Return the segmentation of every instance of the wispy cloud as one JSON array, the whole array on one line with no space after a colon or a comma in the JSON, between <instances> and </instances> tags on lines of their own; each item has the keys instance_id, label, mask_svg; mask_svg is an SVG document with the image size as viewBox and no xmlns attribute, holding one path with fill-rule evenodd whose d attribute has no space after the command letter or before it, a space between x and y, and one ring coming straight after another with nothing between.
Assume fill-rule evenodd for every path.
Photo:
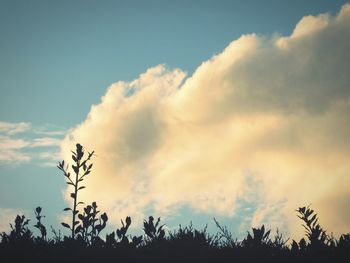
<instances>
[{"instance_id":1,"label":"wispy cloud","mask_svg":"<svg viewBox=\"0 0 350 263\"><path fill-rule=\"evenodd\" d=\"M49 167L53 167L57 166L58 162L62 160L60 152L57 148L55 151L40 152L37 157L38 157L39 160L43 160L38 163L40 166Z\"/></svg>"},{"instance_id":2,"label":"wispy cloud","mask_svg":"<svg viewBox=\"0 0 350 263\"><path fill-rule=\"evenodd\" d=\"M350 5L345 5L336 17L325 15L304 17L297 25L291 36L274 38L260 37L254 34L245 35L229 44L225 50L199 66L193 75L187 78L185 73L179 69L169 70L163 64L150 69L133 82L118 82L110 86L99 104L92 107L86 120L69 132L62 147L66 160L71 158L71 151L77 141L96 153L94 172L99 176L90 176L86 191L82 193L82 199L99 201L102 208L116 216L113 221L125 214L138 215L150 207L160 213L187 204L195 211L233 215L238 213L237 199L255 203L256 209L250 224L275 223L281 228L285 225L295 233L303 233L293 211L299 206L311 203L317 210L324 226L335 233L349 231L350 211L344 208L344 200L349 200L350 170L350 124L349 120L350 104L350 56Z\"/></svg>"},{"instance_id":3,"label":"wispy cloud","mask_svg":"<svg viewBox=\"0 0 350 263\"><path fill-rule=\"evenodd\" d=\"M30 161L32 159L30 155L30 154L25 153L20 151L16 151L12 150L2 149L0 152L0 165L3 164L16 164L16 165L21 163Z\"/></svg>"},{"instance_id":4,"label":"wispy cloud","mask_svg":"<svg viewBox=\"0 0 350 263\"><path fill-rule=\"evenodd\" d=\"M61 141L60 139L49 137L44 137L42 138L37 138L33 139L30 145L30 147L43 147L58 146L60 145Z\"/></svg>"},{"instance_id":5,"label":"wispy cloud","mask_svg":"<svg viewBox=\"0 0 350 263\"><path fill-rule=\"evenodd\" d=\"M17 164L22 162L26 162L30 160L32 160L31 159L30 155L21 151L30 145L31 144L27 141L22 139L14 139L8 136L4 136L0 135L0 163L13 163Z\"/></svg>"},{"instance_id":6,"label":"wispy cloud","mask_svg":"<svg viewBox=\"0 0 350 263\"><path fill-rule=\"evenodd\" d=\"M36 134L47 136L62 136L66 134L67 132L67 130L62 128L55 125L49 124L51 125L42 125L39 127L33 127L33 132Z\"/></svg>"},{"instance_id":7,"label":"wispy cloud","mask_svg":"<svg viewBox=\"0 0 350 263\"><path fill-rule=\"evenodd\" d=\"M24 122L18 123L0 122L0 165L9 165L13 164L17 165L31 161L40 165L56 165L52 162L58 159L59 146L64 135L61 130L57 131L44 129L41 127L33 127L32 124ZM43 135L46 137L38 137L38 135Z\"/></svg>"},{"instance_id":8,"label":"wispy cloud","mask_svg":"<svg viewBox=\"0 0 350 263\"><path fill-rule=\"evenodd\" d=\"M30 142L27 141L22 139L14 139L8 136L1 136L0 134L0 145L1 149L19 149L27 147L30 145Z\"/></svg>"},{"instance_id":9,"label":"wispy cloud","mask_svg":"<svg viewBox=\"0 0 350 263\"><path fill-rule=\"evenodd\" d=\"M51 136L59 136L64 135L68 132L63 130L57 131L48 131L38 130L34 130L34 133L42 135Z\"/></svg>"},{"instance_id":10,"label":"wispy cloud","mask_svg":"<svg viewBox=\"0 0 350 263\"><path fill-rule=\"evenodd\" d=\"M24 132L30 129L31 125L30 123L26 122L15 123L5 122L0 122L0 132L3 132L8 134L9 135L15 135L15 134Z\"/></svg>"}]
</instances>

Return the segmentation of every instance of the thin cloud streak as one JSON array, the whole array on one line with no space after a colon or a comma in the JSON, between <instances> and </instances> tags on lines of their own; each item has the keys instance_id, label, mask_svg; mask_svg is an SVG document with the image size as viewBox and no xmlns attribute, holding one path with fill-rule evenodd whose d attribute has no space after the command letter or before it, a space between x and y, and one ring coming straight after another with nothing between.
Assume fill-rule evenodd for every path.
<instances>
[{"instance_id":1,"label":"thin cloud streak","mask_svg":"<svg viewBox=\"0 0 350 263\"><path fill-rule=\"evenodd\" d=\"M31 124L26 122L15 123L5 122L0 122L0 132L4 132L8 134L9 135L15 135L15 134L24 132L30 129L31 128Z\"/></svg>"}]
</instances>

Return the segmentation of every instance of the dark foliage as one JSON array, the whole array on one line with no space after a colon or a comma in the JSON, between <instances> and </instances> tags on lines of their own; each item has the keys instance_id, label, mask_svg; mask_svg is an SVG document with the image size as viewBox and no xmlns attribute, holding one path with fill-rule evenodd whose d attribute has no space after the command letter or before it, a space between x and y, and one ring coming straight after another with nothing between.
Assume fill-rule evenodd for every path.
<instances>
[{"instance_id":1,"label":"dark foliage","mask_svg":"<svg viewBox=\"0 0 350 263\"><path fill-rule=\"evenodd\" d=\"M128 231L132 221L130 216L121 221L121 227L111 233L105 235L105 239L101 238L101 233L104 229L108 220L107 214L99 211L96 201L78 211L78 205L84 204L78 201L78 192L84 188L80 184L91 171L92 166L89 162L94 153L88 153L87 157L83 160L85 153L83 147L78 143L72 157L74 164L72 168L76 177L71 178L68 166L62 161L58 167L63 173L68 183L74 188L71 195L73 203L72 208L63 209L72 213L72 224L62 223L62 225L70 230L70 236L62 236L60 230L56 231L51 225L52 237L47 238L47 230L43 222L42 207L37 207L34 212L37 223L32 226L39 230L39 235L35 236L29 228L29 220L23 215L17 215L9 233L0 233L0 262L153 262L288 262L347 262L350 257L350 233L341 235L338 240L328 235L318 222L317 214L309 207L302 207L297 210L297 215L302 221L307 235L299 241L293 240L290 245L286 245L289 239L284 239L278 230L274 237L271 237L271 231L266 229L264 225L259 228L253 228L242 241L235 240L227 227L222 225L214 218L215 223L219 231L216 235L207 234L206 227L199 231L191 225L185 227L181 226L176 230L166 232L160 218L156 220L151 216L143 222L144 236L130 236Z\"/></svg>"}]
</instances>

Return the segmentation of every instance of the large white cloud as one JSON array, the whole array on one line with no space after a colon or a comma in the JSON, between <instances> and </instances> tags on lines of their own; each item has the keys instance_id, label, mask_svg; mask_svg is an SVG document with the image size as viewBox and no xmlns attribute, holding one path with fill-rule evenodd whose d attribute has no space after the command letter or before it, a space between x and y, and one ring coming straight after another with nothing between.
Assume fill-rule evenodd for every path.
<instances>
[{"instance_id":1,"label":"large white cloud","mask_svg":"<svg viewBox=\"0 0 350 263\"><path fill-rule=\"evenodd\" d=\"M293 210L300 206L311 203L321 217L320 222L329 230L338 233L349 231L350 214L346 204L350 199L350 119L348 114L350 110L350 5L345 5L336 17L325 14L316 17L310 16L301 19L291 36L267 38L254 35L245 35L234 41L221 53L202 63L190 78L180 69L169 70L162 65L149 69L136 80L131 82L119 82L110 86L99 104L92 107L85 121L71 130L61 146L64 159L69 160L76 141L96 152L94 173L89 179L81 197L86 200L96 200L109 214L112 221L129 214L140 218L146 209L152 208L161 213L175 212L180 205L189 205L196 211L233 215L239 211L238 199L254 203L258 207L251 220L252 224L270 223L272 227L285 225L296 235L302 231Z\"/></svg>"}]
</instances>

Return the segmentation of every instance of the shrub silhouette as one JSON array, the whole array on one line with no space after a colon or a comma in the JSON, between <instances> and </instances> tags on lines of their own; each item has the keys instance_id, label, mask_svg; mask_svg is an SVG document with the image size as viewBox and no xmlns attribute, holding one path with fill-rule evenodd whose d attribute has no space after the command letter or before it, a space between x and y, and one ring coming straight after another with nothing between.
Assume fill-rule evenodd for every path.
<instances>
[{"instance_id":1,"label":"shrub silhouette","mask_svg":"<svg viewBox=\"0 0 350 263\"><path fill-rule=\"evenodd\" d=\"M32 243L33 241L33 236L32 232L28 229L28 226L30 219L26 219L24 215L21 216L17 215L14 221L14 225L10 223L11 230L10 234L3 233L1 234L2 242L4 243L23 246L22 245L26 246Z\"/></svg>"},{"instance_id":2,"label":"shrub silhouette","mask_svg":"<svg viewBox=\"0 0 350 263\"><path fill-rule=\"evenodd\" d=\"M81 239L85 242L90 245L94 243L98 240L99 242L99 235L102 230L106 227L106 222L108 221L108 217L106 213L103 213L99 219L97 215L101 212L97 210L97 206L96 202L91 203L93 204L87 206L83 209L83 213L78 214L78 218L79 218L81 222L80 223L75 230L75 234L78 234Z\"/></svg>"},{"instance_id":3,"label":"shrub silhouette","mask_svg":"<svg viewBox=\"0 0 350 263\"><path fill-rule=\"evenodd\" d=\"M153 216L150 216L147 222L145 219L143 224L144 226L144 228L143 229L145 233L150 241L160 240L164 238L165 236L165 232L163 229L164 225L159 225L160 221L160 216L157 220L155 224L154 225L154 220Z\"/></svg>"},{"instance_id":4,"label":"shrub silhouette","mask_svg":"<svg viewBox=\"0 0 350 263\"><path fill-rule=\"evenodd\" d=\"M222 246L231 248L235 248L239 246L239 242L233 238L232 234L231 233L227 228L228 227L220 225L218 221L214 218L214 221L217 227L220 231L218 234L219 238L218 236L219 241L221 241Z\"/></svg>"},{"instance_id":5,"label":"shrub silhouette","mask_svg":"<svg viewBox=\"0 0 350 263\"><path fill-rule=\"evenodd\" d=\"M284 250L287 249L287 243L289 240L289 238L285 240L284 239L282 233L281 234L277 228L277 230L274 239L273 241L272 239L271 245L272 247L280 250Z\"/></svg>"},{"instance_id":6,"label":"shrub silhouette","mask_svg":"<svg viewBox=\"0 0 350 263\"><path fill-rule=\"evenodd\" d=\"M119 239L120 239L122 243L128 243L128 239L126 235L128 229L131 224L131 219L130 217L126 217L125 221L125 225L122 219L121 221L122 225L122 227L121 228L116 230L117 235Z\"/></svg>"},{"instance_id":7,"label":"shrub silhouette","mask_svg":"<svg viewBox=\"0 0 350 263\"><path fill-rule=\"evenodd\" d=\"M269 235L270 235L271 230L269 230L265 232L265 227L263 224L261 228L252 228L253 235L251 235L248 231L248 233L247 237L243 240L243 245L244 247L257 248L265 245L269 245L270 243Z\"/></svg>"},{"instance_id":8,"label":"shrub silhouette","mask_svg":"<svg viewBox=\"0 0 350 263\"><path fill-rule=\"evenodd\" d=\"M142 236L136 236L132 237L130 242L128 237L127 232L131 224L131 217L128 216L125 218L125 222L121 219L122 227L116 230L116 231L106 235L106 246L109 247L115 247L113 248L120 247L124 247L122 248L130 247L135 248L139 246L142 242ZM117 238L115 234L115 232L117 234Z\"/></svg>"},{"instance_id":9,"label":"shrub silhouette","mask_svg":"<svg viewBox=\"0 0 350 263\"><path fill-rule=\"evenodd\" d=\"M179 226L178 230L174 230L173 232L169 232L169 240L173 243L179 248L192 249L200 249L198 248L206 249L213 246L217 246L219 239L217 235L213 236L207 233L207 226L202 230L198 230L194 229L191 222L190 225L185 227Z\"/></svg>"},{"instance_id":10,"label":"shrub silhouette","mask_svg":"<svg viewBox=\"0 0 350 263\"><path fill-rule=\"evenodd\" d=\"M350 251L350 233L346 234L342 234L339 239L340 240L336 242L338 247L344 250Z\"/></svg>"},{"instance_id":11,"label":"shrub silhouette","mask_svg":"<svg viewBox=\"0 0 350 263\"><path fill-rule=\"evenodd\" d=\"M305 228L307 237L311 248L321 248L325 246L327 241L329 241L329 238L318 222L318 218L316 212L315 214L313 210L308 207L301 207L296 211L298 212L298 216L304 223L302 226ZM303 238L299 244L300 248L305 250L307 245L305 240Z\"/></svg>"}]
</instances>

